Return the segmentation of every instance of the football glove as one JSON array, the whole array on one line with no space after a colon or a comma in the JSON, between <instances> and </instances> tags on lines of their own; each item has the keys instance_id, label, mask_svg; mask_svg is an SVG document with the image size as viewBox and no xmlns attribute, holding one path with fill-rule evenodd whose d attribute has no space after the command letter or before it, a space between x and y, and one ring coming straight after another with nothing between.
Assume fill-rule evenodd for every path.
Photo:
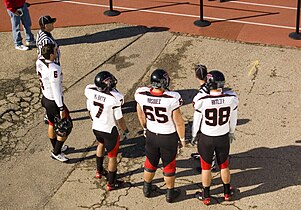
<instances>
[{"instance_id":1,"label":"football glove","mask_svg":"<svg viewBox=\"0 0 301 210\"><path fill-rule=\"evenodd\" d=\"M128 136L127 136L129 132L129 130L127 129L123 132L122 137L123 141L124 140L128 139Z\"/></svg>"},{"instance_id":2,"label":"football glove","mask_svg":"<svg viewBox=\"0 0 301 210\"><path fill-rule=\"evenodd\" d=\"M190 141L191 145L195 146L193 145L197 145L197 141L195 137L192 137L191 139L191 143Z\"/></svg>"},{"instance_id":3,"label":"football glove","mask_svg":"<svg viewBox=\"0 0 301 210\"><path fill-rule=\"evenodd\" d=\"M229 140L231 144L234 140L236 140L234 133L229 133Z\"/></svg>"}]
</instances>

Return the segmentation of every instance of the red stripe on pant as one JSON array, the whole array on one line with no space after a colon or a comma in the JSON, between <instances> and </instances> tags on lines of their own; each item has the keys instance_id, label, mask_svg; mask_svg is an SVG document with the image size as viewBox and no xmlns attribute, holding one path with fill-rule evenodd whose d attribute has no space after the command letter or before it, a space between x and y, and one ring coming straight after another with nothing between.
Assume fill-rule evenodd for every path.
<instances>
[{"instance_id":1,"label":"red stripe on pant","mask_svg":"<svg viewBox=\"0 0 301 210\"><path fill-rule=\"evenodd\" d=\"M146 159L144 165L145 170L151 172L155 172L157 168L158 167L153 166L150 162L148 158L146 156Z\"/></svg>"},{"instance_id":2,"label":"red stripe on pant","mask_svg":"<svg viewBox=\"0 0 301 210\"><path fill-rule=\"evenodd\" d=\"M108 153L108 157L111 158L117 157L118 152L119 148L120 139L120 135L118 133L117 141L115 146L114 149L109 152Z\"/></svg>"},{"instance_id":3,"label":"red stripe on pant","mask_svg":"<svg viewBox=\"0 0 301 210\"><path fill-rule=\"evenodd\" d=\"M202 156L200 159L201 166L203 171L204 170L211 170L211 162L210 164L206 162L202 159Z\"/></svg>"},{"instance_id":4,"label":"red stripe on pant","mask_svg":"<svg viewBox=\"0 0 301 210\"><path fill-rule=\"evenodd\" d=\"M176 167L176 159L173 160L173 161L163 168L163 174L166 176L173 176L175 175Z\"/></svg>"},{"instance_id":5,"label":"red stripe on pant","mask_svg":"<svg viewBox=\"0 0 301 210\"><path fill-rule=\"evenodd\" d=\"M225 162L219 165L220 169L224 169L228 168L229 164L228 158Z\"/></svg>"}]
</instances>

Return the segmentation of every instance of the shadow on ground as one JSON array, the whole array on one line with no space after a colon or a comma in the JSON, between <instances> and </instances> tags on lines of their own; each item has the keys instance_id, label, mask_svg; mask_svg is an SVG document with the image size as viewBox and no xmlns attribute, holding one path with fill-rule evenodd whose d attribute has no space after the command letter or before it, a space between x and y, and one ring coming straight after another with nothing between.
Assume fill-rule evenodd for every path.
<instances>
[{"instance_id":1,"label":"shadow on ground","mask_svg":"<svg viewBox=\"0 0 301 210\"><path fill-rule=\"evenodd\" d=\"M233 200L238 200L245 197L251 197L249 196L264 194L281 190L288 187L300 185L301 181L300 177L301 169L299 166L301 155L301 146L291 145L293 146L288 146L273 148L262 147L253 149L248 151L231 155L230 169L232 170L231 178L231 182L236 190ZM186 170L176 174L178 179L195 174L199 174L195 170L191 170L190 166L194 167L195 165L189 160L181 160L177 162L177 167L182 168L188 168ZM221 187L216 188L211 191L211 194L216 202L219 203L223 202L223 197L216 197L215 194L223 193L222 183L219 176L218 176L212 180L212 185L221 185ZM195 190L200 189L201 185L196 184L192 184L181 187L183 191ZM187 195L185 199L189 199L195 197L192 195ZM238 169L241 171L233 173L234 169ZM239 188L249 189L242 191Z\"/></svg>"},{"instance_id":2,"label":"shadow on ground","mask_svg":"<svg viewBox=\"0 0 301 210\"><path fill-rule=\"evenodd\" d=\"M130 26L128 27L124 27L110 30L106 31L103 31L92 34L87 34L82 36L74 37L59 39L57 41L60 46L74 45L78 44L89 43L96 43L110 41L120 39L127 38L150 32L160 32L169 30L169 28L161 27L151 27L149 28L145 26Z\"/></svg>"}]
</instances>

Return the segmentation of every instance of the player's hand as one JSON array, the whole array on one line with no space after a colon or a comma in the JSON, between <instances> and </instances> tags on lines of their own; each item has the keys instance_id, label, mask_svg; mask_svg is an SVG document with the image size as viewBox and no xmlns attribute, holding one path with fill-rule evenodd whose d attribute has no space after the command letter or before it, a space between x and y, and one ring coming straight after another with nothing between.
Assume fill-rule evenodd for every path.
<instances>
[{"instance_id":1,"label":"player's hand","mask_svg":"<svg viewBox=\"0 0 301 210\"><path fill-rule=\"evenodd\" d=\"M234 140L236 140L234 133L229 133L229 138L231 144Z\"/></svg>"},{"instance_id":2,"label":"player's hand","mask_svg":"<svg viewBox=\"0 0 301 210\"><path fill-rule=\"evenodd\" d=\"M197 141L195 137L192 137L191 142L190 141L191 145L195 146L193 145L197 145Z\"/></svg>"},{"instance_id":3,"label":"player's hand","mask_svg":"<svg viewBox=\"0 0 301 210\"><path fill-rule=\"evenodd\" d=\"M61 119L64 119L66 116L65 110L61 111L60 110L60 115Z\"/></svg>"},{"instance_id":4,"label":"player's hand","mask_svg":"<svg viewBox=\"0 0 301 210\"><path fill-rule=\"evenodd\" d=\"M127 140L128 138L129 130L127 129L125 130L124 131L122 135L123 140Z\"/></svg>"},{"instance_id":5,"label":"player's hand","mask_svg":"<svg viewBox=\"0 0 301 210\"><path fill-rule=\"evenodd\" d=\"M181 145L180 149L186 147L186 142L185 138L181 138L183 139L180 139L180 144L181 142L180 147Z\"/></svg>"}]
</instances>

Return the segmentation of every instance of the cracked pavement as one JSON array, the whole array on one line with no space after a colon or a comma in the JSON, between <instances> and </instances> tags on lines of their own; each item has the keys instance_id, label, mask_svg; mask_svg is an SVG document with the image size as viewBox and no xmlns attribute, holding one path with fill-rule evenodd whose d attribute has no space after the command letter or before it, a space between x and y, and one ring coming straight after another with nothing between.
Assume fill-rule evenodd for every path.
<instances>
[{"instance_id":1,"label":"cracked pavement","mask_svg":"<svg viewBox=\"0 0 301 210\"><path fill-rule=\"evenodd\" d=\"M300 157L301 159L299 115L301 101L299 84L301 60L301 49L246 44L229 41L172 33L159 29L140 26L130 26L116 23L90 26L55 29L53 34L61 44L64 93L66 102L74 122L74 129L66 143L71 147L66 154L71 159L68 164L61 163L50 158L50 144L47 138L47 127L43 121L43 110L40 104L40 93L35 73L36 50L25 52L16 51L12 46L10 33L0 33L0 58L2 62L0 82L2 89L0 96L0 168L0 209L136 209L285 209L289 204L289 209L300 209L301 180ZM165 201L165 187L160 166L153 181L154 191L152 198L144 198L142 193L144 150L144 141L135 111L133 94L137 87L147 84L152 70L158 67L167 69L172 79L171 88L180 92L184 100L184 105L181 110L186 123L186 136L189 140L193 112L191 101L197 90L197 85L193 73L193 66L198 63L203 63L210 69L219 69L225 73L227 86L237 92L240 102L236 140L231 146L231 179L236 191L233 202L222 201L222 186L218 171L213 173L212 191L213 205L206 207L194 197L194 193L200 189L200 174L195 169L199 163L189 156L197 150L192 145L184 149L178 154L176 187L180 188L182 192L180 198L174 203L170 204ZM130 132L129 138L121 142L118 158L118 177L126 182L124 188L115 191L105 192L105 179L95 180L95 155L96 144L91 129L91 123L85 110L84 87L93 82L94 76L99 70L110 70L118 80L118 89L125 94L126 103L123 109ZM258 60L257 64L251 72L252 64Z\"/></svg>"}]
</instances>

